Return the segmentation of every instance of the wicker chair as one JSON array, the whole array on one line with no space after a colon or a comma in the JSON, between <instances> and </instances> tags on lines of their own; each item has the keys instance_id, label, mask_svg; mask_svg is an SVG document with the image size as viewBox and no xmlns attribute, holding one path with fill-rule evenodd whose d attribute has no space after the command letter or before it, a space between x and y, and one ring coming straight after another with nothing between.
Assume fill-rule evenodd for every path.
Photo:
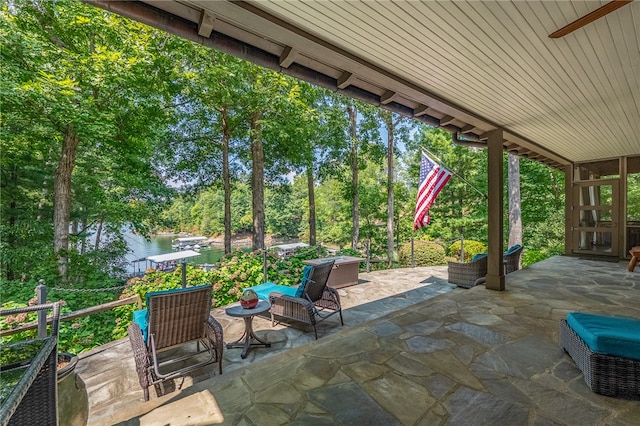
<instances>
[{"instance_id":1,"label":"wicker chair","mask_svg":"<svg viewBox=\"0 0 640 426\"><path fill-rule=\"evenodd\" d=\"M316 340L318 338L316 324L337 313L340 317L340 322L344 326L339 295L337 290L327 285L328 278L333 268L334 260L330 260L313 266L309 273L309 277L301 297L288 296L278 292L273 292L269 294L270 309L272 325L289 320L298 321L312 326Z\"/></svg>"},{"instance_id":2,"label":"wicker chair","mask_svg":"<svg viewBox=\"0 0 640 426\"><path fill-rule=\"evenodd\" d=\"M154 385L158 396L164 394L163 382L178 377L183 377L194 370L217 362L219 373L222 373L223 333L221 325L210 315L212 295L212 287L208 285L174 290L147 293L147 311L136 311L148 319L147 333L143 333L139 321L132 324L128 330L129 337L133 350L135 362L140 384L143 390L145 402L149 400L148 386ZM196 345L188 347L188 353L172 359L159 359L159 353L166 350L193 343ZM183 362L200 354L204 354L205 359L188 362L185 367Z\"/></svg>"},{"instance_id":3,"label":"wicker chair","mask_svg":"<svg viewBox=\"0 0 640 426\"><path fill-rule=\"evenodd\" d=\"M468 263L448 262L448 282L464 288L470 288L482 283L483 283L487 274L488 264L488 256L483 256L476 260Z\"/></svg>"},{"instance_id":4,"label":"wicker chair","mask_svg":"<svg viewBox=\"0 0 640 426\"><path fill-rule=\"evenodd\" d=\"M58 423L57 396L57 355L60 308L60 302L51 303L0 311L0 316L14 315L53 309L53 315L51 319L51 334L45 337L18 342L2 346L3 360L4 364L0 368L0 374L3 381L18 375L19 380L0 406L0 425L54 425ZM30 353L37 349L37 354L32 358L25 360L24 355Z\"/></svg>"},{"instance_id":5,"label":"wicker chair","mask_svg":"<svg viewBox=\"0 0 640 426\"><path fill-rule=\"evenodd\" d=\"M520 261L521 255L523 251L523 247L518 245L512 247L503 254L503 259L505 271L505 275L520 269Z\"/></svg>"}]
</instances>

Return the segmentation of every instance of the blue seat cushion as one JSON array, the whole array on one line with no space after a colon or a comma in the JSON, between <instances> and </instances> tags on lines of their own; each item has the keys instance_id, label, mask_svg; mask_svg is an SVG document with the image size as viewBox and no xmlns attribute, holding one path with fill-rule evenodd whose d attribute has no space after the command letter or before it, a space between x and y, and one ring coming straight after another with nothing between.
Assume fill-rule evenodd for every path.
<instances>
[{"instance_id":1,"label":"blue seat cushion","mask_svg":"<svg viewBox=\"0 0 640 426\"><path fill-rule=\"evenodd\" d=\"M133 322L139 325L142 332L145 344L149 343L148 342L148 312L147 309L135 310L133 313ZM150 292L146 294L146 306L150 305L149 304L150 297L159 295L183 292L201 288L206 287L210 287L210 285L203 285L203 286L180 288L158 291L154 292Z\"/></svg>"},{"instance_id":2,"label":"blue seat cushion","mask_svg":"<svg viewBox=\"0 0 640 426\"><path fill-rule=\"evenodd\" d=\"M640 360L640 320L632 318L611 316L606 316L584 313L572 312L567 315L567 323L593 352L608 355Z\"/></svg>"},{"instance_id":3,"label":"blue seat cushion","mask_svg":"<svg viewBox=\"0 0 640 426\"><path fill-rule=\"evenodd\" d=\"M133 313L133 322L139 326L142 332L143 337L145 344L147 343L148 323L148 313L146 309L136 310Z\"/></svg>"},{"instance_id":4,"label":"blue seat cushion","mask_svg":"<svg viewBox=\"0 0 640 426\"><path fill-rule=\"evenodd\" d=\"M296 287L278 285L272 282L267 282L262 284L248 288L254 290L257 294L259 299L268 301L268 297L270 293L274 292L278 292L290 296L295 296L297 289Z\"/></svg>"},{"instance_id":5,"label":"blue seat cushion","mask_svg":"<svg viewBox=\"0 0 640 426\"><path fill-rule=\"evenodd\" d=\"M308 265L304 268L303 272L303 276L300 284L297 289L295 293L295 297L302 297L304 293L305 289L306 286L309 280L309 276L313 266L309 265Z\"/></svg>"},{"instance_id":6,"label":"blue seat cushion","mask_svg":"<svg viewBox=\"0 0 640 426\"><path fill-rule=\"evenodd\" d=\"M515 245L510 247L504 254L508 255L513 253L522 247L521 245L517 244Z\"/></svg>"},{"instance_id":7,"label":"blue seat cushion","mask_svg":"<svg viewBox=\"0 0 640 426\"><path fill-rule=\"evenodd\" d=\"M482 254L478 254L474 255L472 259L471 258L471 262L475 262L483 258L488 256L488 254L486 253L480 253Z\"/></svg>"}]
</instances>

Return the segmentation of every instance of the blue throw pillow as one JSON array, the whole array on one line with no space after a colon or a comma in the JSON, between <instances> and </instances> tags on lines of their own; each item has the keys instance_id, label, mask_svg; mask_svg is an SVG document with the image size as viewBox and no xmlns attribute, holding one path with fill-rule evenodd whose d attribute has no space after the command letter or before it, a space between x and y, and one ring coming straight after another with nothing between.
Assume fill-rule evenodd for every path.
<instances>
[{"instance_id":1,"label":"blue throw pillow","mask_svg":"<svg viewBox=\"0 0 640 426\"><path fill-rule=\"evenodd\" d=\"M303 275L301 283L298 287L295 294L295 297L302 297L304 293L307 284L309 280L309 276L313 266L309 265L305 267L303 271Z\"/></svg>"},{"instance_id":2,"label":"blue throw pillow","mask_svg":"<svg viewBox=\"0 0 640 426\"><path fill-rule=\"evenodd\" d=\"M487 257L488 254L486 253L480 253L482 254L477 254L472 258L471 262L475 262L485 257Z\"/></svg>"}]
</instances>

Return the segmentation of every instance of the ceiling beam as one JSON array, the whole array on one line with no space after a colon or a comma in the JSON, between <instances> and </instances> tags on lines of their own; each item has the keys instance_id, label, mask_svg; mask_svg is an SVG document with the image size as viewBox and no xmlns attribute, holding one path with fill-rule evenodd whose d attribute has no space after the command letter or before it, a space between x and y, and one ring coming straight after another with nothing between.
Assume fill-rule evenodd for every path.
<instances>
[{"instance_id":1,"label":"ceiling beam","mask_svg":"<svg viewBox=\"0 0 640 426\"><path fill-rule=\"evenodd\" d=\"M440 119L440 125L442 126L446 126L452 123L455 119L455 117L448 115L446 115Z\"/></svg>"},{"instance_id":2,"label":"ceiling beam","mask_svg":"<svg viewBox=\"0 0 640 426\"><path fill-rule=\"evenodd\" d=\"M396 100L396 99L398 95L396 92L390 91L386 91L380 98L380 103L384 105L388 104Z\"/></svg>"},{"instance_id":3,"label":"ceiling beam","mask_svg":"<svg viewBox=\"0 0 640 426\"><path fill-rule=\"evenodd\" d=\"M429 107L425 105L421 105L417 107L414 110L413 116L416 117L420 117L418 116L424 115L428 113Z\"/></svg>"},{"instance_id":4,"label":"ceiling beam","mask_svg":"<svg viewBox=\"0 0 640 426\"><path fill-rule=\"evenodd\" d=\"M279 61L280 66L284 68L287 68L294 62L298 55L298 51L290 46L286 46L280 56Z\"/></svg>"},{"instance_id":5,"label":"ceiling beam","mask_svg":"<svg viewBox=\"0 0 640 426\"><path fill-rule=\"evenodd\" d=\"M475 126L470 124L464 126L460 129L460 133L463 134L471 133Z\"/></svg>"},{"instance_id":6,"label":"ceiling beam","mask_svg":"<svg viewBox=\"0 0 640 426\"><path fill-rule=\"evenodd\" d=\"M198 26L198 35L208 38L210 38L212 32L215 24L215 17L207 12L208 11L203 10L201 14Z\"/></svg>"},{"instance_id":7,"label":"ceiling beam","mask_svg":"<svg viewBox=\"0 0 640 426\"><path fill-rule=\"evenodd\" d=\"M348 72L343 72L341 76L338 78L337 82L337 86L339 89L343 89L347 87L353 83L357 77L353 74Z\"/></svg>"}]
</instances>

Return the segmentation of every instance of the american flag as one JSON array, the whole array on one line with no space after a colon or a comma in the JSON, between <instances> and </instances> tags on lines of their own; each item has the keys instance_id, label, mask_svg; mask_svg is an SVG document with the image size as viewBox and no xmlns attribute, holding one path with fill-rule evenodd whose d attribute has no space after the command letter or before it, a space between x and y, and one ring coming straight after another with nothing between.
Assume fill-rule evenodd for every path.
<instances>
[{"instance_id":1,"label":"american flag","mask_svg":"<svg viewBox=\"0 0 640 426\"><path fill-rule=\"evenodd\" d=\"M434 162L426 154L422 153L422 157L420 169L420 182L418 190L417 201L414 222L414 230L418 230L430 223L429 209L432 204L439 193L451 177L451 173Z\"/></svg>"}]
</instances>

